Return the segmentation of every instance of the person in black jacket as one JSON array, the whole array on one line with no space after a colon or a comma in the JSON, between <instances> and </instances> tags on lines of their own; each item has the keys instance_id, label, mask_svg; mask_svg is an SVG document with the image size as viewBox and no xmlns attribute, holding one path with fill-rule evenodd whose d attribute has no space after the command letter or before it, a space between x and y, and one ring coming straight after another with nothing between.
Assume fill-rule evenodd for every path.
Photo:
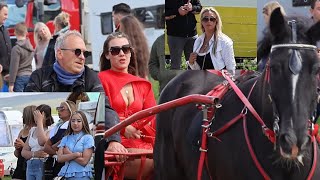
<instances>
[{"instance_id":1,"label":"person in black jacket","mask_svg":"<svg viewBox=\"0 0 320 180\"><path fill-rule=\"evenodd\" d=\"M55 52L57 61L53 65L48 67L43 67L33 72L27 85L23 91L30 92L103 92L103 89L99 80L96 73L84 65L85 59L88 55L84 41L81 35L78 31L69 31L59 36L55 45Z\"/></svg>"},{"instance_id":2,"label":"person in black jacket","mask_svg":"<svg viewBox=\"0 0 320 180\"><path fill-rule=\"evenodd\" d=\"M0 2L0 64L2 67L2 72L0 71L2 76L5 76L9 74L10 61L11 51L11 43L8 31L7 30L4 26L4 24L6 20L8 17L8 7L6 3ZM0 80L2 79L1 77Z\"/></svg>"},{"instance_id":3,"label":"person in black jacket","mask_svg":"<svg viewBox=\"0 0 320 180\"><path fill-rule=\"evenodd\" d=\"M197 36L196 26L197 20L196 22L195 14L200 12L202 8L201 4L199 0L166 0L165 5L165 12L166 26L168 38L168 43L170 52L171 62L171 69L180 69L182 52L183 50L186 60L190 59L188 58L193 49L193 44Z\"/></svg>"}]
</instances>

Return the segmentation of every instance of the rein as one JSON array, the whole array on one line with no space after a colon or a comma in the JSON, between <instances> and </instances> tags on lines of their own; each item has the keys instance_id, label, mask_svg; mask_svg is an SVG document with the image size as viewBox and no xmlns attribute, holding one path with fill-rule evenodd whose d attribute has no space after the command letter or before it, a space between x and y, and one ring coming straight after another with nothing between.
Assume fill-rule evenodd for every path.
<instances>
[{"instance_id":1,"label":"rein","mask_svg":"<svg viewBox=\"0 0 320 180\"><path fill-rule=\"evenodd\" d=\"M220 141L217 136L225 132L233 125L241 119L243 119L243 128L246 141L250 154L258 170L264 178L264 179L269 180L271 179L265 171L259 162L252 147L248 134L247 126L246 121L246 116L248 109L255 118L261 125L263 133L275 146L276 142L276 133L272 130L267 127L262 119L248 100L257 82L255 81L249 92L248 97L245 96L233 81L232 76L225 70L221 70L223 72L209 71L217 75L222 75L226 79L227 83L225 82L221 83L212 90L207 95L214 93L217 88L219 91L215 93L220 100L230 87L231 87L240 99L244 104L244 106L240 114L238 115L222 127L214 132L209 132L211 124L214 118L214 113L216 108L220 108L222 104L216 104L215 107L209 107L205 105L201 105L200 109L202 109L204 115L202 129L202 141L201 146L198 150L201 152L198 166L198 174L197 179L200 180L202 175L202 171L204 162L206 159L206 166L208 174L211 180L212 180L209 170L206 156L207 150L207 137L212 137L217 139ZM307 180L309 180L313 177L317 164L316 160L317 156L317 145L316 140L318 132L316 132L318 129L317 125L315 125L310 121L308 122L312 124L309 132L311 137L311 140L313 144L313 160L312 167L309 173ZM265 78L266 82L270 82L270 69L267 68L267 72ZM275 131L275 124L274 129Z\"/></svg>"}]
</instances>

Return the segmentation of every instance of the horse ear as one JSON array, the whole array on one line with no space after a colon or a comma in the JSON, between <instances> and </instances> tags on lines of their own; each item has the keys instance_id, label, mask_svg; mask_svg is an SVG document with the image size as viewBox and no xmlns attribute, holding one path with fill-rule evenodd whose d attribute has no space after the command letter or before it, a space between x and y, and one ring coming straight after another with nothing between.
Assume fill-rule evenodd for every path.
<instances>
[{"instance_id":1,"label":"horse ear","mask_svg":"<svg viewBox=\"0 0 320 180\"><path fill-rule=\"evenodd\" d=\"M270 17L269 24L271 34L276 37L283 37L283 36L286 31L286 26L284 17L282 13L281 12L280 8L276 8L272 13Z\"/></svg>"},{"instance_id":2,"label":"horse ear","mask_svg":"<svg viewBox=\"0 0 320 180\"><path fill-rule=\"evenodd\" d=\"M319 21L312 26L311 27L307 32L307 35L311 41L311 43L315 45L318 40L319 42L320 38L320 21Z\"/></svg>"}]
</instances>

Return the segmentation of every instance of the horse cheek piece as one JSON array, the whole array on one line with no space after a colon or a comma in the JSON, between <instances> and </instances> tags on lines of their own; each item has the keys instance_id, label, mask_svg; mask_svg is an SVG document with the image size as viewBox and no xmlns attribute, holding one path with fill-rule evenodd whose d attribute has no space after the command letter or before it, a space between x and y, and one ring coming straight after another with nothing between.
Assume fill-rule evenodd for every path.
<instances>
[{"instance_id":1,"label":"horse cheek piece","mask_svg":"<svg viewBox=\"0 0 320 180\"><path fill-rule=\"evenodd\" d=\"M320 39L320 21L308 29L305 19L287 17L285 19L278 8L271 14L269 28L269 32L265 34L263 47L259 48L266 56L270 57L265 70L260 76L251 78L238 84L238 87L257 113L259 118L253 112L243 98L239 96L235 89L228 91L220 101L222 107L216 110L212 118L205 117L194 104L190 104L168 110L157 115L157 132L154 150L155 177L162 180L185 179L189 180L200 179L197 173L198 163L203 153L199 152L199 147L192 146L193 139L188 132L193 132L195 125L201 126L202 121L209 120L211 125L200 130L207 132L207 147L200 150L206 152L206 161L200 175L202 179L227 180L265 179L280 180L320 180L319 149L315 141L318 133L314 131L315 128L311 122L316 105L317 95L317 80L319 64L314 43ZM214 88L221 84L225 79L206 71L186 71L172 80L162 91L158 104L161 104L194 94L206 94ZM266 137L267 131L276 136ZM208 105L215 106L214 102Z\"/></svg>"}]
</instances>

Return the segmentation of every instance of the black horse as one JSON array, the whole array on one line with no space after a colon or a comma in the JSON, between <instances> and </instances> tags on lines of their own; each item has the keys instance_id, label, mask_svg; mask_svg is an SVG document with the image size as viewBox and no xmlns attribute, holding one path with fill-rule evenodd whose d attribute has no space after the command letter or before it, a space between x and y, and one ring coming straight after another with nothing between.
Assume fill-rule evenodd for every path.
<instances>
[{"instance_id":1,"label":"black horse","mask_svg":"<svg viewBox=\"0 0 320 180\"><path fill-rule=\"evenodd\" d=\"M316 43L320 36L320 22L309 28L304 21L297 18L283 17L278 8L272 14L270 20L270 34L265 36L266 43L264 47L270 55L270 60L266 69L261 75L237 85L244 94L248 95L251 88L256 81L256 84L249 98L250 102L268 127L276 132L276 143L274 144L264 135L261 126L248 110L247 117L247 123L248 135L257 158L261 166L271 179L300 180L307 179L313 163L314 153L319 152L318 146L313 146L308 129L316 106L317 96L317 80L320 65L316 52L316 47L311 45ZM183 179L196 179L199 156L199 147L197 143L203 114L193 103L158 114L157 119L157 132L154 150L155 178L164 180ZM251 157L245 139L242 121L238 121L224 133L214 138L208 138L208 172L205 165L201 177L208 180L211 175L213 180L255 179L264 179ZM225 79L206 71L186 71L168 84L161 95L159 104L192 94L205 94ZM213 132L223 126L232 119L241 113L244 106L234 91L230 89L221 101L222 107L217 110L209 131ZM319 154L315 157L317 164L312 180L320 179L320 159ZM318 152L312 151L316 147Z\"/></svg>"}]
</instances>

